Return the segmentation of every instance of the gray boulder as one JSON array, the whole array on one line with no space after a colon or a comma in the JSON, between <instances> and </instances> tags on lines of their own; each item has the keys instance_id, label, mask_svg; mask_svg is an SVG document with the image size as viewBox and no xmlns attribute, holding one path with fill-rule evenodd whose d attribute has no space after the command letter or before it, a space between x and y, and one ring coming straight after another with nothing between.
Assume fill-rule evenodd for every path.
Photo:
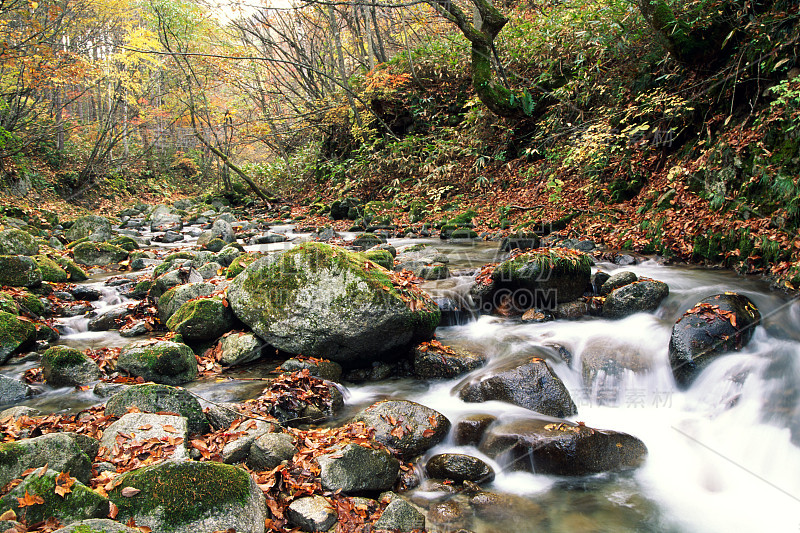
<instances>
[{"instance_id":1,"label":"gray boulder","mask_svg":"<svg viewBox=\"0 0 800 533\"><path fill-rule=\"evenodd\" d=\"M424 531L426 523L424 515L411 504L401 497L395 496L384 510L381 516L374 524L374 529L394 531L402 533L409 533L413 531Z\"/></svg>"},{"instance_id":2,"label":"gray boulder","mask_svg":"<svg viewBox=\"0 0 800 533\"><path fill-rule=\"evenodd\" d=\"M102 374L96 363L78 350L63 346L54 346L43 353L41 361L45 381L53 387L81 385L99 380Z\"/></svg>"},{"instance_id":3,"label":"gray boulder","mask_svg":"<svg viewBox=\"0 0 800 533\"><path fill-rule=\"evenodd\" d=\"M65 233L66 238L71 242L86 238L94 242L106 241L110 239L112 234L111 225L110 221L105 217L94 215L88 215L76 219L72 225Z\"/></svg>"},{"instance_id":4,"label":"gray boulder","mask_svg":"<svg viewBox=\"0 0 800 533\"><path fill-rule=\"evenodd\" d=\"M27 384L21 381L0 374L0 405L5 404L12 404L23 400L33 394L33 389Z\"/></svg>"},{"instance_id":5,"label":"gray boulder","mask_svg":"<svg viewBox=\"0 0 800 533\"><path fill-rule=\"evenodd\" d=\"M333 491L340 490L346 493L352 492L381 491L390 489L394 484L398 476L400 464L398 460L385 450L365 447L352 443L336 449L334 453L318 456L317 461L321 469L320 477L323 488Z\"/></svg>"},{"instance_id":6,"label":"gray boulder","mask_svg":"<svg viewBox=\"0 0 800 533\"><path fill-rule=\"evenodd\" d=\"M430 408L411 401L401 400L384 400L374 404L359 413L354 417L354 421L361 421L375 429L374 439L382 443L406 459L414 458L443 441L447 435L451 426L450 421L442 414Z\"/></svg>"},{"instance_id":7,"label":"gray boulder","mask_svg":"<svg viewBox=\"0 0 800 533\"><path fill-rule=\"evenodd\" d=\"M675 379L681 387L688 387L700 372L718 357L727 352L739 350L749 343L761 318L760 312L753 302L745 296L734 293L725 293L711 296L702 300L692 308L686 311L673 327L669 345L669 359Z\"/></svg>"},{"instance_id":8,"label":"gray boulder","mask_svg":"<svg viewBox=\"0 0 800 533\"><path fill-rule=\"evenodd\" d=\"M109 498L117 505L119 512L117 519L124 523L133 517L138 527L145 526L158 533L191 533L233 530L239 533L264 533L266 510L264 495L247 471L235 466L212 462L168 461L129 472L119 478L120 484L109 492ZM125 495L128 488L141 491L133 495Z\"/></svg>"},{"instance_id":9,"label":"gray boulder","mask_svg":"<svg viewBox=\"0 0 800 533\"><path fill-rule=\"evenodd\" d=\"M536 357L525 363L512 362L498 368L492 369L492 374L466 384L459 392L459 397L465 402L483 402L492 400L503 401L547 415L562 418L576 414L577 410L564 384L543 359Z\"/></svg>"},{"instance_id":10,"label":"gray boulder","mask_svg":"<svg viewBox=\"0 0 800 533\"><path fill-rule=\"evenodd\" d=\"M131 386L113 395L106 403L106 415L123 417L131 407L136 407L139 411L147 413L174 413L187 419L190 433L206 433L209 429L209 425L198 400L185 389L157 384L143 384Z\"/></svg>"},{"instance_id":11,"label":"gray boulder","mask_svg":"<svg viewBox=\"0 0 800 533\"><path fill-rule=\"evenodd\" d=\"M180 416L155 414L151 413L128 413L105 429L99 445L106 450L104 458L111 459L111 451L117 441L118 436L123 435L128 443L137 442L141 444L148 440L153 439L165 442L169 439L178 437L184 439L168 457L173 460L184 459L188 458L187 444L189 432L187 418ZM171 426L169 431L163 428Z\"/></svg>"},{"instance_id":12,"label":"gray boulder","mask_svg":"<svg viewBox=\"0 0 800 533\"><path fill-rule=\"evenodd\" d=\"M30 233L16 228L12 228L4 231L0 231L0 255L16 255L33 256L39 254L39 246Z\"/></svg>"},{"instance_id":13,"label":"gray boulder","mask_svg":"<svg viewBox=\"0 0 800 533\"><path fill-rule=\"evenodd\" d=\"M642 278L636 281L615 289L607 295L603 307L603 316L610 318L622 318L640 312L651 312L656 310L660 304L669 294L669 288L667 284L659 281Z\"/></svg>"},{"instance_id":14,"label":"gray boulder","mask_svg":"<svg viewBox=\"0 0 800 533\"><path fill-rule=\"evenodd\" d=\"M342 364L375 361L431 337L439 321L440 313L434 302L422 293L410 295L401 294L392 284L384 269L377 268L365 269L363 260L356 254L321 243L305 243L280 255L265 257L250 265L233 280L228 290L228 298L235 315L270 345L289 353L326 358Z\"/></svg>"},{"instance_id":15,"label":"gray boulder","mask_svg":"<svg viewBox=\"0 0 800 533\"><path fill-rule=\"evenodd\" d=\"M47 464L50 470L58 472L68 472L82 482L88 483L91 477L91 468L94 457L89 457L78 443L73 435L68 433L51 433L38 437L0 444L0 485L4 486L12 480L21 476L24 471L30 468L38 468Z\"/></svg>"},{"instance_id":16,"label":"gray boulder","mask_svg":"<svg viewBox=\"0 0 800 533\"><path fill-rule=\"evenodd\" d=\"M224 336L219 340L221 354L219 362L222 366L232 366L246 364L254 361L260 358L265 345L256 335L248 332L232 332Z\"/></svg>"},{"instance_id":17,"label":"gray boulder","mask_svg":"<svg viewBox=\"0 0 800 533\"><path fill-rule=\"evenodd\" d=\"M508 466L511 470L521 470L543 474L569 476L579 476L611 471L619 471L639 467L647 456L647 447L637 438L625 433L595 429L568 421L556 422L538 419L522 419L490 427L479 447L482 452Z\"/></svg>"},{"instance_id":18,"label":"gray boulder","mask_svg":"<svg viewBox=\"0 0 800 533\"><path fill-rule=\"evenodd\" d=\"M106 266L112 264L121 262L128 258L129 252L122 248L108 243L87 242L83 242L73 247L73 256L75 263L88 266Z\"/></svg>"},{"instance_id":19,"label":"gray boulder","mask_svg":"<svg viewBox=\"0 0 800 533\"><path fill-rule=\"evenodd\" d=\"M237 427L235 432L242 434L233 440L227 442L224 446L222 452L222 462L229 464L240 463L247 460L249 465L249 458L252 451L252 446L255 441L266 434L269 434L277 429L277 425L269 422L258 420L247 420Z\"/></svg>"},{"instance_id":20,"label":"gray boulder","mask_svg":"<svg viewBox=\"0 0 800 533\"><path fill-rule=\"evenodd\" d=\"M315 495L300 498L292 502L287 509L287 517L290 524L305 532L310 532L327 531L337 522L337 514L336 510L330 502L322 496Z\"/></svg>"},{"instance_id":21,"label":"gray boulder","mask_svg":"<svg viewBox=\"0 0 800 533\"><path fill-rule=\"evenodd\" d=\"M117 363L117 368L150 381L170 385L178 385L193 381L197 376L197 365L194 352L185 344L168 341L152 341L148 340L128 345L121 351Z\"/></svg>"},{"instance_id":22,"label":"gray boulder","mask_svg":"<svg viewBox=\"0 0 800 533\"><path fill-rule=\"evenodd\" d=\"M430 458L426 465L426 470L429 476L433 478L448 479L458 482L469 481L477 483L488 483L494 480L495 474L493 468L480 459L469 455L450 453L436 455Z\"/></svg>"},{"instance_id":23,"label":"gray boulder","mask_svg":"<svg viewBox=\"0 0 800 533\"><path fill-rule=\"evenodd\" d=\"M298 451L296 446L294 437L287 433L265 433L253 441L249 451L247 462L248 467L257 471L273 469L286 460L290 460Z\"/></svg>"}]
</instances>

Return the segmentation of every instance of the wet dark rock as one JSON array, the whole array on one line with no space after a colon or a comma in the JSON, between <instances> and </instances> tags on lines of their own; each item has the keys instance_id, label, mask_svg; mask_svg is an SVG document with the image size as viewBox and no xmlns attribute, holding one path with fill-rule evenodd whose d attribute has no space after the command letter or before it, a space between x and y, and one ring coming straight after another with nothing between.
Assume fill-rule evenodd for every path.
<instances>
[{"instance_id":1,"label":"wet dark rock","mask_svg":"<svg viewBox=\"0 0 800 533\"><path fill-rule=\"evenodd\" d=\"M323 488L333 491L341 489L344 493L388 490L393 486L400 470L400 464L398 460L385 450L365 447L351 443L337 449L333 453L319 456L317 460L320 466L320 478Z\"/></svg>"},{"instance_id":2,"label":"wet dark rock","mask_svg":"<svg viewBox=\"0 0 800 533\"><path fill-rule=\"evenodd\" d=\"M528 250L538 248L540 243L539 237L532 233L530 234L514 234L504 238L500 241L499 250L502 252L508 252L515 249L523 250Z\"/></svg>"},{"instance_id":3,"label":"wet dark rock","mask_svg":"<svg viewBox=\"0 0 800 533\"><path fill-rule=\"evenodd\" d=\"M669 294L669 288L667 284L659 281L647 279L641 279L635 282L625 285L612 291L606 298L602 313L605 318L622 318L640 312L651 312L656 310L660 304Z\"/></svg>"},{"instance_id":4,"label":"wet dark rock","mask_svg":"<svg viewBox=\"0 0 800 533\"><path fill-rule=\"evenodd\" d=\"M759 311L753 302L745 296L734 293L725 293L711 296L702 300L679 319L673 327L669 347L669 358L673 373L678 384L687 388L700 372L718 357L726 352L738 350L747 345L761 319Z\"/></svg>"},{"instance_id":5,"label":"wet dark rock","mask_svg":"<svg viewBox=\"0 0 800 533\"><path fill-rule=\"evenodd\" d=\"M577 410L564 384L542 358L534 357L530 361L522 363L512 362L499 368L492 369L492 375L480 377L475 381L467 383L459 392L459 397L466 402L483 402L493 400L508 402L549 416L564 417L576 414Z\"/></svg>"},{"instance_id":6,"label":"wet dark rock","mask_svg":"<svg viewBox=\"0 0 800 533\"><path fill-rule=\"evenodd\" d=\"M472 310L465 302L460 303L456 300L452 298L443 296L433 297L434 302L438 305L441 315L440 326L444 327L448 326L461 325L465 324L470 321L473 315Z\"/></svg>"},{"instance_id":7,"label":"wet dark rock","mask_svg":"<svg viewBox=\"0 0 800 533\"><path fill-rule=\"evenodd\" d=\"M603 285L611 276L606 272L598 271L592 275L591 280L592 289L595 296L599 296L601 293L601 289Z\"/></svg>"},{"instance_id":8,"label":"wet dark rock","mask_svg":"<svg viewBox=\"0 0 800 533\"><path fill-rule=\"evenodd\" d=\"M487 414L475 414L465 416L456 423L454 430L454 443L460 446L478 445L482 439L485 432L491 424L498 420L495 416Z\"/></svg>"},{"instance_id":9,"label":"wet dark rock","mask_svg":"<svg viewBox=\"0 0 800 533\"><path fill-rule=\"evenodd\" d=\"M540 474L578 476L610 471L618 471L639 467L646 457L647 449L639 439L626 433L595 429L565 421L561 422L537 419L522 419L515 421L493 425L487 432L479 448L484 453L508 465L510 470L523 470Z\"/></svg>"},{"instance_id":10,"label":"wet dark rock","mask_svg":"<svg viewBox=\"0 0 800 533\"><path fill-rule=\"evenodd\" d=\"M480 459L469 455L450 453L436 455L430 458L426 465L426 470L429 476L436 478L440 478L449 479L457 482L470 481L478 483L488 483L494 480L495 474L491 466L490 466Z\"/></svg>"},{"instance_id":11,"label":"wet dark rock","mask_svg":"<svg viewBox=\"0 0 800 533\"><path fill-rule=\"evenodd\" d=\"M635 273L628 271L621 271L609 276L607 280L600 286L600 295L604 296L609 294L614 290L623 286L636 282L638 278Z\"/></svg>"},{"instance_id":12,"label":"wet dark rock","mask_svg":"<svg viewBox=\"0 0 800 533\"><path fill-rule=\"evenodd\" d=\"M293 359L286 360L279 368L284 372L292 372L300 370L308 369L310 374L325 380L336 382L341 381L342 369L341 365L332 361L325 360Z\"/></svg>"},{"instance_id":13,"label":"wet dark rock","mask_svg":"<svg viewBox=\"0 0 800 533\"><path fill-rule=\"evenodd\" d=\"M362 421L376 430L374 438L396 452L403 457L409 459L416 457L444 440L452 424L445 416L430 408L411 401L401 400L384 400L374 404L359 413L354 417L354 421ZM397 429L398 425L403 427L402 434Z\"/></svg>"},{"instance_id":14,"label":"wet dark rock","mask_svg":"<svg viewBox=\"0 0 800 533\"><path fill-rule=\"evenodd\" d=\"M101 296L101 292L94 288L81 285L77 285L70 291L76 300L85 301L95 301L99 300Z\"/></svg>"},{"instance_id":15,"label":"wet dark rock","mask_svg":"<svg viewBox=\"0 0 800 533\"><path fill-rule=\"evenodd\" d=\"M487 359L485 355L471 352L463 349L447 347L447 352L430 345L422 345L414 348L413 355L414 374L419 378L426 379L449 379L467 373L484 365Z\"/></svg>"},{"instance_id":16,"label":"wet dark rock","mask_svg":"<svg viewBox=\"0 0 800 533\"><path fill-rule=\"evenodd\" d=\"M580 300L578 301L562 303L556 306L553 314L556 319L567 320L576 320L581 318L590 314L590 305L584 301Z\"/></svg>"}]
</instances>

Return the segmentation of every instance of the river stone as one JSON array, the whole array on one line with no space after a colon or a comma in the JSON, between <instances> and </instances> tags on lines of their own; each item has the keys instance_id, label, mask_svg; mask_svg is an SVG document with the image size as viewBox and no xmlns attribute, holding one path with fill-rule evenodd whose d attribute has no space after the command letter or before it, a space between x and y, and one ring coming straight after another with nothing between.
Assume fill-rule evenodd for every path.
<instances>
[{"instance_id":1,"label":"river stone","mask_svg":"<svg viewBox=\"0 0 800 533\"><path fill-rule=\"evenodd\" d=\"M391 254L388 250L379 250L374 248L364 252L364 256L368 259L385 268L392 271L394 265L393 258Z\"/></svg>"},{"instance_id":2,"label":"river stone","mask_svg":"<svg viewBox=\"0 0 800 533\"><path fill-rule=\"evenodd\" d=\"M370 406L356 415L353 421L361 421L371 427L375 428L375 440L382 443L406 459L410 459L420 455L429 449L443 441L447 435L451 426L450 421L442 414L428 407L406 400L382 400ZM396 436L399 425L403 428L401 437ZM395 419L396 425L390 421Z\"/></svg>"},{"instance_id":3,"label":"river stone","mask_svg":"<svg viewBox=\"0 0 800 533\"><path fill-rule=\"evenodd\" d=\"M622 318L640 312L651 312L656 310L663 299L667 297L669 293L668 285L660 281L643 278L637 281L615 289L607 295L603 307L603 316L609 318Z\"/></svg>"},{"instance_id":4,"label":"river stone","mask_svg":"<svg viewBox=\"0 0 800 533\"><path fill-rule=\"evenodd\" d=\"M253 440L249 450L249 455L247 459L247 465L251 470L260 471L273 469L286 460L290 460L298 451L294 443L295 439L292 435L285 433L266 433Z\"/></svg>"},{"instance_id":5,"label":"river stone","mask_svg":"<svg viewBox=\"0 0 800 533\"><path fill-rule=\"evenodd\" d=\"M249 244L254 245L269 244L285 242L287 239L286 235L278 233L272 232L265 232L251 237L248 241ZM322 241L327 239L318 239Z\"/></svg>"},{"instance_id":6,"label":"river stone","mask_svg":"<svg viewBox=\"0 0 800 533\"><path fill-rule=\"evenodd\" d=\"M107 218L95 215L88 215L76 219L72 225L66 232L65 236L71 242L86 238L95 242L106 241L110 239L112 234L111 223Z\"/></svg>"},{"instance_id":7,"label":"river stone","mask_svg":"<svg viewBox=\"0 0 800 533\"><path fill-rule=\"evenodd\" d=\"M506 402L550 416L562 418L576 414L577 410L564 384L543 359L535 357L526 363L512 362L492 369L492 375L480 377L475 381L467 383L459 392L459 397L466 402L482 402L494 400Z\"/></svg>"},{"instance_id":8,"label":"river stone","mask_svg":"<svg viewBox=\"0 0 800 533\"><path fill-rule=\"evenodd\" d=\"M52 516L62 522L69 522L107 516L110 509L108 500L86 486L79 480L75 480L71 486L71 491L63 496L56 494L56 479L61 471L55 468L50 464L44 473L40 469L27 476L23 481L0 500L0 509L14 511L20 519L24 520L29 524L41 522ZM18 499L23 498L26 494L42 497L44 503L21 507Z\"/></svg>"},{"instance_id":9,"label":"river stone","mask_svg":"<svg viewBox=\"0 0 800 533\"><path fill-rule=\"evenodd\" d=\"M639 467L646 457L647 449L639 439L626 433L595 429L565 421L559 422L537 419L522 419L495 425L489 428L479 448L482 452L506 465L512 470L522 470L539 474L571 476L578 476L610 471L618 471Z\"/></svg>"},{"instance_id":10,"label":"river stone","mask_svg":"<svg viewBox=\"0 0 800 533\"><path fill-rule=\"evenodd\" d=\"M146 380L169 385L178 385L193 381L197 376L197 365L195 355L191 348L185 344L168 341L157 341L147 340L125 346L120 353L117 363L117 369L122 370Z\"/></svg>"},{"instance_id":11,"label":"river stone","mask_svg":"<svg viewBox=\"0 0 800 533\"><path fill-rule=\"evenodd\" d=\"M466 502L454 499L449 499L433 504L428 510L427 515L427 519L429 523L439 526L439 530L456 530L466 528L470 526L472 521L472 510Z\"/></svg>"},{"instance_id":12,"label":"river stone","mask_svg":"<svg viewBox=\"0 0 800 533\"><path fill-rule=\"evenodd\" d=\"M216 288L212 283L187 283L172 288L163 293L158 300L159 319L164 323L184 304L190 300L203 296L209 296Z\"/></svg>"},{"instance_id":13,"label":"river stone","mask_svg":"<svg viewBox=\"0 0 800 533\"><path fill-rule=\"evenodd\" d=\"M8 313L4 311L0 311L0 364L4 364L13 354L21 352L32 346L36 338L36 326L30 321L24 320L14 314Z\"/></svg>"},{"instance_id":14,"label":"river stone","mask_svg":"<svg viewBox=\"0 0 800 533\"><path fill-rule=\"evenodd\" d=\"M218 362L223 366L232 366L246 364L258 360L261 356L265 345L257 336L249 332L233 332L223 336L219 342L221 354Z\"/></svg>"},{"instance_id":15,"label":"river stone","mask_svg":"<svg viewBox=\"0 0 800 533\"><path fill-rule=\"evenodd\" d=\"M618 405L626 389L625 385L629 380L630 374L643 374L652 370L652 362L634 346L623 343L612 338L597 338L589 341L580 356L582 381L586 391L590 391L593 395L592 401L600 405Z\"/></svg>"},{"instance_id":16,"label":"river stone","mask_svg":"<svg viewBox=\"0 0 800 533\"><path fill-rule=\"evenodd\" d=\"M55 283L65 283L69 278L68 273L63 269L52 259L44 255L36 255L32 257L42 273L42 280L45 281Z\"/></svg>"},{"instance_id":17,"label":"river stone","mask_svg":"<svg viewBox=\"0 0 800 533\"><path fill-rule=\"evenodd\" d=\"M82 265L91 266L105 266L123 261L128 258L129 253L122 248L108 243L82 242L73 248L73 257L75 262Z\"/></svg>"},{"instance_id":18,"label":"river stone","mask_svg":"<svg viewBox=\"0 0 800 533\"><path fill-rule=\"evenodd\" d=\"M364 233L357 236L354 240L352 244L355 247L359 247L363 250L367 250L380 245L386 241L377 235L370 233Z\"/></svg>"},{"instance_id":19,"label":"river stone","mask_svg":"<svg viewBox=\"0 0 800 533\"><path fill-rule=\"evenodd\" d=\"M90 519L72 523L55 531L54 533L139 533L142 530L130 528L116 521L108 519Z\"/></svg>"},{"instance_id":20,"label":"river stone","mask_svg":"<svg viewBox=\"0 0 800 533\"><path fill-rule=\"evenodd\" d=\"M333 491L340 490L344 492L384 491L390 489L394 485L399 472L400 462L386 450L365 447L352 443L335 449L333 453L318 456L317 461L321 469L320 479L324 489Z\"/></svg>"},{"instance_id":21,"label":"river stone","mask_svg":"<svg viewBox=\"0 0 800 533\"><path fill-rule=\"evenodd\" d=\"M0 286L27 287L35 287L41 285L42 279L42 273L35 261L29 257L21 255L0 255Z\"/></svg>"},{"instance_id":22,"label":"river stone","mask_svg":"<svg viewBox=\"0 0 800 533\"><path fill-rule=\"evenodd\" d=\"M447 347L449 351L442 351L431 346L419 345L414 348L413 357L414 373L416 377L423 379L450 379L466 373L483 366L487 359L485 355L471 352L463 349Z\"/></svg>"},{"instance_id":23,"label":"river stone","mask_svg":"<svg viewBox=\"0 0 800 533\"><path fill-rule=\"evenodd\" d=\"M449 479L457 482L470 481L478 483L488 483L494 480L495 474L491 466L480 459L469 455L452 453L445 453L433 456L428 461L426 465L426 470L429 476L433 478Z\"/></svg>"},{"instance_id":24,"label":"river stone","mask_svg":"<svg viewBox=\"0 0 800 533\"><path fill-rule=\"evenodd\" d=\"M54 387L67 386L76 386L99 380L102 374L97 364L79 350L63 346L54 346L45 351L42 355L41 362L44 377L47 384Z\"/></svg>"},{"instance_id":25,"label":"river stone","mask_svg":"<svg viewBox=\"0 0 800 533\"><path fill-rule=\"evenodd\" d=\"M14 406L0 411L0 420L1 420L7 417L20 418L24 416L29 417L35 417L41 415L41 411L37 409L26 406Z\"/></svg>"},{"instance_id":26,"label":"river stone","mask_svg":"<svg viewBox=\"0 0 800 533\"><path fill-rule=\"evenodd\" d=\"M455 444L461 446L478 445L482 439L485 432L491 424L498 420L495 416L488 414L472 414L462 418L455 424L454 433L454 440Z\"/></svg>"},{"instance_id":27,"label":"river stone","mask_svg":"<svg viewBox=\"0 0 800 533\"><path fill-rule=\"evenodd\" d=\"M374 524L374 530L385 530L402 533L409 533L413 531L424 531L426 523L425 516L410 503L400 497L395 496L384 510L381 516Z\"/></svg>"},{"instance_id":28,"label":"river stone","mask_svg":"<svg viewBox=\"0 0 800 533\"><path fill-rule=\"evenodd\" d=\"M30 468L38 468L47 464L52 471L70 472L72 476L87 484L92 476L91 472L92 460L79 445L73 435L68 433L50 433L38 437L0 444L0 486L4 486L12 480L21 476L24 471Z\"/></svg>"},{"instance_id":29,"label":"river stone","mask_svg":"<svg viewBox=\"0 0 800 533\"><path fill-rule=\"evenodd\" d=\"M137 240L127 235L120 235L108 241L109 243L120 247L129 252L129 253L139 249L139 244Z\"/></svg>"},{"instance_id":30,"label":"river stone","mask_svg":"<svg viewBox=\"0 0 800 533\"><path fill-rule=\"evenodd\" d=\"M133 517L138 527L145 526L158 533L191 533L233 530L239 533L264 533L266 511L264 495L249 474L241 468L216 462L168 461L131 471L118 478L120 484L109 492L109 497L119 508L118 520L124 523ZM140 490L137 494L126 498L122 493L128 487Z\"/></svg>"},{"instance_id":31,"label":"river stone","mask_svg":"<svg viewBox=\"0 0 800 533\"><path fill-rule=\"evenodd\" d=\"M220 297L194 299L182 305L170 318L166 324L170 330L182 336L184 340L191 342L214 340L218 338L223 334L233 329L235 322L234 316L226 302Z\"/></svg>"},{"instance_id":32,"label":"river stone","mask_svg":"<svg viewBox=\"0 0 800 533\"><path fill-rule=\"evenodd\" d=\"M700 372L723 353L738 350L747 345L761 319L759 311L752 301L745 296L734 293L725 293L711 296L702 300L694 307L686 311L673 327L669 345L669 359L675 379L681 387L688 387Z\"/></svg>"},{"instance_id":33,"label":"river stone","mask_svg":"<svg viewBox=\"0 0 800 533\"><path fill-rule=\"evenodd\" d=\"M331 361L320 359L301 359L293 358L287 360L280 366L280 370L284 372L292 372L307 369L311 375L328 381L339 382L341 378L343 369L339 364Z\"/></svg>"},{"instance_id":34,"label":"river stone","mask_svg":"<svg viewBox=\"0 0 800 533\"><path fill-rule=\"evenodd\" d=\"M30 233L16 228L12 228L4 231L0 231L0 255L16 255L33 256L39 254L39 246Z\"/></svg>"},{"instance_id":35,"label":"river stone","mask_svg":"<svg viewBox=\"0 0 800 533\"><path fill-rule=\"evenodd\" d=\"M171 231L180 231L183 226L181 216L171 207L159 205L150 213L150 229L152 233Z\"/></svg>"},{"instance_id":36,"label":"river stone","mask_svg":"<svg viewBox=\"0 0 800 533\"><path fill-rule=\"evenodd\" d=\"M385 270L370 262L368 271L362 256L326 244L309 242L300 245L282 254L263 258L252 264L233 280L228 290L228 297L234 313L268 344L289 353L330 359L344 365L377 361L432 336L440 317L439 311L431 299L423 295L413 300L416 310L412 310L393 286Z\"/></svg>"},{"instance_id":37,"label":"river stone","mask_svg":"<svg viewBox=\"0 0 800 533\"><path fill-rule=\"evenodd\" d=\"M106 415L121 417L132 407L136 407L139 411L147 413L173 413L187 418L190 433L204 433L208 431L209 425L198 400L185 389L157 384L140 384L131 386L115 394L106 402L105 411Z\"/></svg>"},{"instance_id":38,"label":"river stone","mask_svg":"<svg viewBox=\"0 0 800 533\"><path fill-rule=\"evenodd\" d=\"M260 420L246 420L235 429L235 433L242 433L238 437L233 440L227 442L224 446L222 452L222 462L229 464L240 463L248 459L253 443L260 437L268 433L275 431L279 427L275 424Z\"/></svg>"},{"instance_id":39,"label":"river stone","mask_svg":"<svg viewBox=\"0 0 800 533\"><path fill-rule=\"evenodd\" d=\"M119 328L118 320L120 321L125 317L132 314L132 311L125 306L114 308L90 320L87 327L89 331L107 331Z\"/></svg>"},{"instance_id":40,"label":"river stone","mask_svg":"<svg viewBox=\"0 0 800 533\"><path fill-rule=\"evenodd\" d=\"M287 517L290 524L305 532L310 532L327 531L337 522L337 514L336 510L326 498L316 495L298 498L290 504L287 509Z\"/></svg>"},{"instance_id":41,"label":"river stone","mask_svg":"<svg viewBox=\"0 0 800 533\"><path fill-rule=\"evenodd\" d=\"M58 256L53 259L68 275L71 282L79 282L88 280L88 274L71 259Z\"/></svg>"},{"instance_id":42,"label":"river stone","mask_svg":"<svg viewBox=\"0 0 800 533\"><path fill-rule=\"evenodd\" d=\"M198 238L197 245L199 247L206 247L212 240L219 239L226 243L235 242L235 236L234 231L230 223L223 219L217 219L213 224L210 230L206 231Z\"/></svg>"},{"instance_id":43,"label":"river stone","mask_svg":"<svg viewBox=\"0 0 800 533\"><path fill-rule=\"evenodd\" d=\"M19 380L0 374L0 405L7 404L12 404L23 400L33 394L33 389L27 384Z\"/></svg>"},{"instance_id":44,"label":"river stone","mask_svg":"<svg viewBox=\"0 0 800 533\"><path fill-rule=\"evenodd\" d=\"M170 289L179 285L187 283L201 283L205 279L193 268L189 266L185 267L176 268L162 274L157 277L149 293L152 298L159 298Z\"/></svg>"},{"instance_id":45,"label":"river stone","mask_svg":"<svg viewBox=\"0 0 800 533\"><path fill-rule=\"evenodd\" d=\"M621 287L638 281L638 278L635 273L628 271L621 271L623 272L618 272L608 277L601 285L599 291L600 295L605 296L612 292L614 290Z\"/></svg>"},{"instance_id":46,"label":"river stone","mask_svg":"<svg viewBox=\"0 0 800 533\"><path fill-rule=\"evenodd\" d=\"M206 417L211 427L212 431L216 431L222 429L228 429L234 421L243 419L243 415L238 410L239 404L231 402L210 404L207 408L206 413Z\"/></svg>"},{"instance_id":47,"label":"river stone","mask_svg":"<svg viewBox=\"0 0 800 533\"><path fill-rule=\"evenodd\" d=\"M579 298L590 283L591 267L592 262L591 257L583 253L561 248L548 248L528 251L497 266L493 271L492 280L494 288L491 304L496 308L503 304L501 298L505 295L510 298L514 306L520 313L532 307L554 309L558 304L573 301Z\"/></svg>"},{"instance_id":48,"label":"river stone","mask_svg":"<svg viewBox=\"0 0 800 533\"><path fill-rule=\"evenodd\" d=\"M105 448L104 459L110 459L112 450L117 441L117 437L122 434L128 436L130 444L135 441L141 444L150 439L156 439L160 441L166 441L170 438L182 438L183 440L169 456L170 460L186 459L188 455L187 445L188 439L188 421L184 416L162 415L150 413L127 413L104 430L100 443L101 448ZM163 426L171 426L175 431L166 431Z\"/></svg>"}]
</instances>

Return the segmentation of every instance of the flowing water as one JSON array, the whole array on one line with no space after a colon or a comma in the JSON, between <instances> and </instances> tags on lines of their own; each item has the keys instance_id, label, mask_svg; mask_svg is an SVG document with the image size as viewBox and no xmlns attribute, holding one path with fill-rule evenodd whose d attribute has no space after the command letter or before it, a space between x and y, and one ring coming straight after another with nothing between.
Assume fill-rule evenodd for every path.
<instances>
[{"instance_id":1,"label":"flowing water","mask_svg":"<svg viewBox=\"0 0 800 533\"><path fill-rule=\"evenodd\" d=\"M770 289L766 283L725 272L664 265L650 260L623 269L668 283L671 293L655 314L640 314L614 321L595 318L543 323L523 323L517 319L482 316L457 326L438 328L438 340L488 355L488 368L541 353L569 389L579 413L571 419L595 428L623 431L639 437L650 450L645 465L632 472L571 478L517 472L482 455L477 449L443 442L426 456L449 451L480 456L493 467L498 476L486 489L506 494L511 506L495 509L490 518L463 524L476 531L556 532L621 531L665 532L800 531L800 448L792 442L792 428L800 444L800 303ZM668 345L671 328L680 315L706 296L732 290L752 298L764 318L747 348L716 360L685 392L677 389L668 364ZM461 381L485 372L485 368L452 381L391 380L363 385L345 384L348 415L382 398L411 399L440 411L454 423L466 414L489 413L503 420L530 416L530 411L500 402L464 403L453 392ZM211 401L237 401L256 396L264 385L260 380L280 362L268 360L227 374L228 379L193 383L187 388ZM432 242L451 258L451 270L470 270L495 259L496 243L468 246L429 241L397 240L394 245ZM113 333L86 332L86 318L63 319L67 332L61 342L80 348L123 345L131 341ZM48 412L73 409L99 403L90 391L48 390L28 403ZM626 354L637 362L633 369L598 374L589 381L583 374L582 356L596 350ZM466 293L471 276L465 275L422 285L434 295L457 295ZM90 282L105 292L97 306L100 313L126 302L96 278ZM466 496L419 490L411 496L424 506L448 498L455 500ZM36 363L28 361L11 368L16 377ZM602 263L596 267L610 273L624 268ZM286 245L270 245L248 249L279 250ZM290 227L279 228L293 237Z\"/></svg>"}]
</instances>

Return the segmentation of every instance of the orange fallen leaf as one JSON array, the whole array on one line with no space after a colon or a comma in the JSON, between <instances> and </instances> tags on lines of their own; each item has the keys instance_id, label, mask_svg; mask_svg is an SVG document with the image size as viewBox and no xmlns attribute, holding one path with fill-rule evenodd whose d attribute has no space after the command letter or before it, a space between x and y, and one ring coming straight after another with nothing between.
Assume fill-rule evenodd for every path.
<instances>
[{"instance_id":1,"label":"orange fallen leaf","mask_svg":"<svg viewBox=\"0 0 800 533\"><path fill-rule=\"evenodd\" d=\"M17 516L15 512L13 510L9 509L0 515L0 521L15 521L17 520Z\"/></svg>"},{"instance_id":2,"label":"orange fallen leaf","mask_svg":"<svg viewBox=\"0 0 800 533\"><path fill-rule=\"evenodd\" d=\"M71 492L71 488L75 481L75 479L70 476L69 472L62 472L57 475L55 485L55 493L62 497Z\"/></svg>"},{"instance_id":3,"label":"orange fallen leaf","mask_svg":"<svg viewBox=\"0 0 800 533\"><path fill-rule=\"evenodd\" d=\"M24 497L17 497L19 507L25 507L44 503L43 497L36 495L30 495L26 489Z\"/></svg>"},{"instance_id":4,"label":"orange fallen leaf","mask_svg":"<svg viewBox=\"0 0 800 533\"><path fill-rule=\"evenodd\" d=\"M109 510L108 517L114 520L117 516L119 511L118 507L112 502L109 502Z\"/></svg>"},{"instance_id":5,"label":"orange fallen leaf","mask_svg":"<svg viewBox=\"0 0 800 533\"><path fill-rule=\"evenodd\" d=\"M172 425L166 424L167 425L163 425L162 427L165 432L172 433L178 433L178 429L177 431Z\"/></svg>"}]
</instances>

